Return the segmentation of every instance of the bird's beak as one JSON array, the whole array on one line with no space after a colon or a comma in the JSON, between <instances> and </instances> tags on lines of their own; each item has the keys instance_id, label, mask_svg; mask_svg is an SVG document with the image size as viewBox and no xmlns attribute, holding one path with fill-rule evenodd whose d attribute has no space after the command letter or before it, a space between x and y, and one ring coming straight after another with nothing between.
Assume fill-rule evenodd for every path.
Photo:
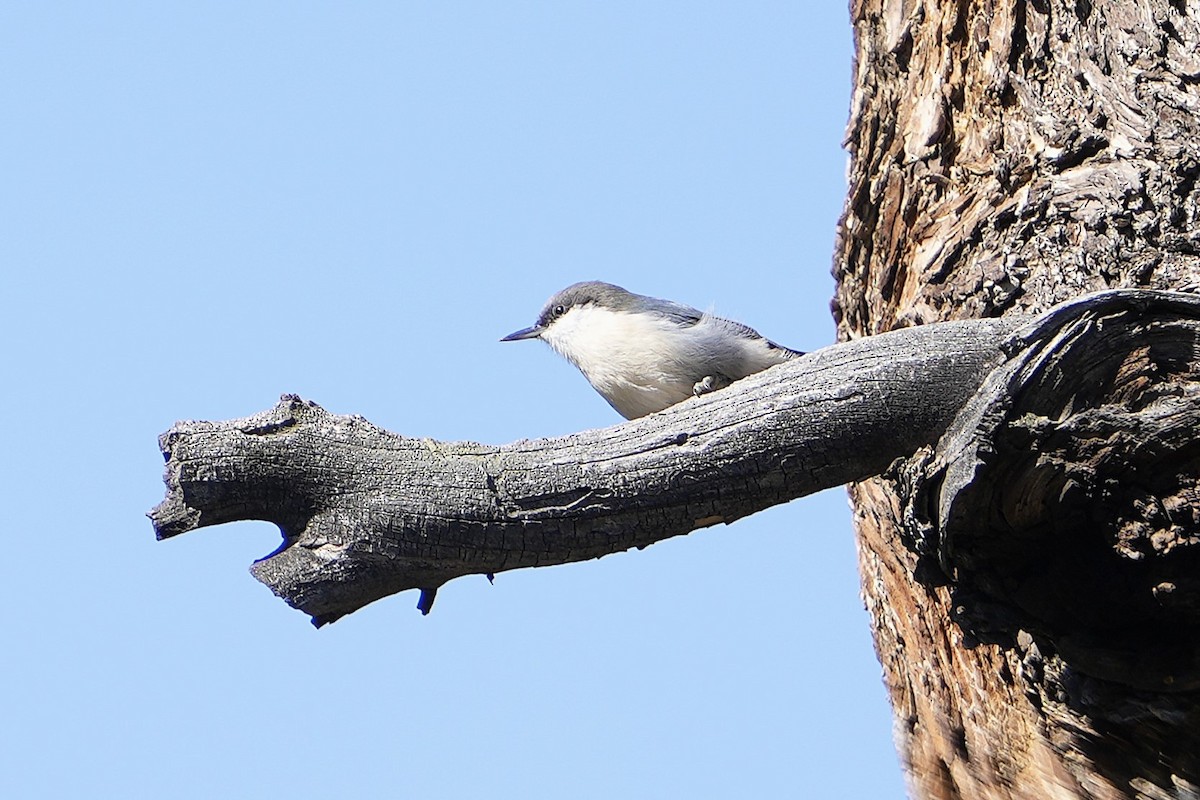
<instances>
[{"instance_id":1,"label":"bird's beak","mask_svg":"<svg viewBox=\"0 0 1200 800\"><path fill-rule=\"evenodd\" d=\"M540 337L539 336L545 330L544 326L537 325L520 330L503 337L500 341L502 342L515 341Z\"/></svg>"}]
</instances>

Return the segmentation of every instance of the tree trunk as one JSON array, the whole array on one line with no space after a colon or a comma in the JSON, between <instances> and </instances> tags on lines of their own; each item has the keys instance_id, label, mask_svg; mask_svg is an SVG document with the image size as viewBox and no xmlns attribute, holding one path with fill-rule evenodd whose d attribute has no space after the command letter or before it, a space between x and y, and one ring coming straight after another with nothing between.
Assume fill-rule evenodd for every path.
<instances>
[{"instance_id":1,"label":"tree trunk","mask_svg":"<svg viewBox=\"0 0 1200 800\"><path fill-rule=\"evenodd\" d=\"M949 434L937 454L922 453L888 475L852 485L863 589L896 718L897 743L915 798L1155 798L1200 796L1200 699L1195 673L1196 595L1179 589L1197 576L1197 456L1187 447L1166 464L1152 451L1162 440L1138 427L1176 403L1196 405L1191 388L1165 398L1152 387L1197 361L1197 350L1148 345L1134 353L1066 357L1050 370L1078 383L1051 402L1013 401L956 422L957 433L985 433L995 450L955 444ZM1181 0L1064 0L940 3L917 0L851 0L857 47L854 90L847 139L852 158L849 194L839 234L834 311L843 340L940 320L1037 313L1080 293L1114 287L1149 287L1193 292L1200 283L1197 177L1200 173L1200 8ZM1124 449L1121 463L1106 462L1103 444L1123 437L1154 444ZM997 453L1014 455L1019 468L985 466ZM1009 390L1027 389L1024 377L1008 372Z\"/></svg>"}]
</instances>

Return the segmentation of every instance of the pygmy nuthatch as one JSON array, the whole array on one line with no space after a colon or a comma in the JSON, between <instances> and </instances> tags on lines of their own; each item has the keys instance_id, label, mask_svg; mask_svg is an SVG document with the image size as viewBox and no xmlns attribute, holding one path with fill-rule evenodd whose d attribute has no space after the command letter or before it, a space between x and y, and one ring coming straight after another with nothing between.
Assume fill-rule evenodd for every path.
<instances>
[{"instance_id":1,"label":"pygmy nuthatch","mask_svg":"<svg viewBox=\"0 0 1200 800\"><path fill-rule=\"evenodd\" d=\"M549 298L534 325L504 337L501 342L540 338L579 369L603 398L624 417L632 419L656 412L691 397L728 386L731 382L804 354L776 344L747 326L670 301L635 294L615 285L597 281L575 283Z\"/></svg>"}]
</instances>

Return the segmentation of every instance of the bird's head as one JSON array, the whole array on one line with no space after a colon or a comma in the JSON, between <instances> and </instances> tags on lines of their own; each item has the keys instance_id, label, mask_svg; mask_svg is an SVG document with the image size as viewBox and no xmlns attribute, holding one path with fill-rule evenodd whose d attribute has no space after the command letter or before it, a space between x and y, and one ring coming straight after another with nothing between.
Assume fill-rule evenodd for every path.
<instances>
[{"instance_id":1,"label":"bird's head","mask_svg":"<svg viewBox=\"0 0 1200 800\"><path fill-rule=\"evenodd\" d=\"M640 301L649 300L615 285L598 281L587 281L574 284L556 293L545 303L534 325L504 336L500 341L516 341L528 339L541 339L570 360L576 361L575 356L582 350L589 349L589 339L612 336L612 324L623 316L638 313Z\"/></svg>"}]
</instances>

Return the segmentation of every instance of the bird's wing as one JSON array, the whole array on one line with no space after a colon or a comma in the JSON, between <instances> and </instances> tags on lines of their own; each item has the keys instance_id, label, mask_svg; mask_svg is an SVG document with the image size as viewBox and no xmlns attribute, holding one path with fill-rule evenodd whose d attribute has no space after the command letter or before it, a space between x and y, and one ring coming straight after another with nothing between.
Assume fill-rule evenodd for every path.
<instances>
[{"instance_id":1,"label":"bird's wing","mask_svg":"<svg viewBox=\"0 0 1200 800\"><path fill-rule=\"evenodd\" d=\"M656 310L671 321L681 325L691 326L699 322L705 315L698 310L684 304L667 301L660 301L660 305L657 306Z\"/></svg>"},{"instance_id":2,"label":"bird's wing","mask_svg":"<svg viewBox=\"0 0 1200 800\"><path fill-rule=\"evenodd\" d=\"M766 338L765 340L769 348L776 349L784 352L790 357L796 357L805 355L805 351L799 351L779 344Z\"/></svg>"},{"instance_id":3,"label":"bird's wing","mask_svg":"<svg viewBox=\"0 0 1200 800\"><path fill-rule=\"evenodd\" d=\"M764 337L751 327L735 321L713 315L706 314L692 307L679 303L668 301L657 301L656 311L677 324L691 326L696 324L706 317L718 321L733 333L745 339L758 340L764 341L769 348L779 350L791 357L802 356L803 352L786 347Z\"/></svg>"},{"instance_id":4,"label":"bird's wing","mask_svg":"<svg viewBox=\"0 0 1200 800\"><path fill-rule=\"evenodd\" d=\"M769 349L779 350L791 357L804 355L803 351L798 351L779 344L764 337L754 329L741 323L723 318L717 317L730 331L743 338L764 341Z\"/></svg>"}]
</instances>

